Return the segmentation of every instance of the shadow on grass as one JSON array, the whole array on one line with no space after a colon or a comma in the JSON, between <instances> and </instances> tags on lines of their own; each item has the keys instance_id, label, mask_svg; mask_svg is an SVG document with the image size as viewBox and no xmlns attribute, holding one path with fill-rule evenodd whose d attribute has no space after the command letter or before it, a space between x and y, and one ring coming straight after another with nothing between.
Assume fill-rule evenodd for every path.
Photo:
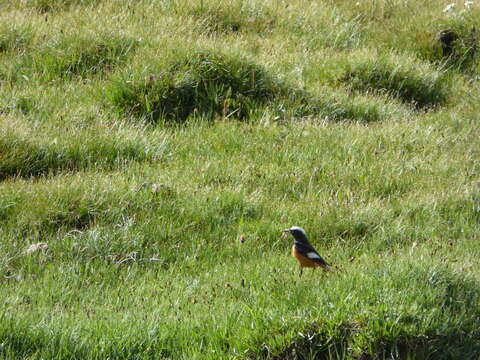
<instances>
[{"instance_id":1,"label":"shadow on grass","mask_svg":"<svg viewBox=\"0 0 480 360\"><path fill-rule=\"evenodd\" d=\"M342 80L346 84L353 90L367 93L386 94L398 99L404 103L413 105L417 109L426 110L445 104L450 94L449 78L445 74L429 68L426 64L415 62L407 58L382 55L373 59L367 59L353 64L347 72Z\"/></svg>"},{"instance_id":2,"label":"shadow on grass","mask_svg":"<svg viewBox=\"0 0 480 360\"><path fill-rule=\"evenodd\" d=\"M111 139L91 136L87 143L80 136L76 142L71 142L60 145L44 143L38 143L34 140L24 139L11 133L0 140L0 158L5 159L0 164L0 182L9 178L36 178L51 175L55 175L61 172L72 172L94 168L100 168L108 170L120 167L127 162L140 161L151 161L155 155L150 153L143 145L132 141L118 142Z\"/></svg>"},{"instance_id":3,"label":"shadow on grass","mask_svg":"<svg viewBox=\"0 0 480 360\"><path fill-rule=\"evenodd\" d=\"M335 121L356 121L366 123L380 120L386 117L386 112L382 103L354 101L346 95L333 95L329 89L327 94L317 95L291 85L262 66L242 57L209 51L188 49L188 51L179 51L179 55L173 59L156 59L149 69L129 70L118 75L110 81L105 93L111 106L124 115L156 123L160 122L164 124L183 123L191 116L209 120L218 117L246 120L260 117L266 109L276 120L319 117Z\"/></svg>"},{"instance_id":4,"label":"shadow on grass","mask_svg":"<svg viewBox=\"0 0 480 360\"><path fill-rule=\"evenodd\" d=\"M253 356L252 359L291 360L329 360L352 359L364 360L397 359L419 359L423 360L432 359L477 359L480 352L479 338L465 337L465 333L457 330L445 335L418 336L420 337L409 336L401 337L393 340L389 339L380 339L373 343L368 351L356 353L351 353L350 342L351 338L355 336L355 328L351 325L344 325L339 332L339 338L332 339L324 335L314 334L308 334L294 342L278 355L273 355L266 352L259 356Z\"/></svg>"},{"instance_id":5,"label":"shadow on grass","mask_svg":"<svg viewBox=\"0 0 480 360\"><path fill-rule=\"evenodd\" d=\"M442 267L435 269L416 267L410 270L407 266L392 279L391 290L397 287L400 294L404 290L400 287L419 286L434 288L435 297L419 295L415 302L422 309L413 315L400 317L391 315L396 312L396 307L382 307L376 304L364 319L346 320L332 319L316 322L308 326L283 348L270 349L266 343L272 336L278 339L272 343L281 344L286 333L269 333L267 328L255 335L258 341L239 358L276 360L341 359L373 360L379 359L477 359L480 354L480 324L477 306L480 290L477 283L455 274ZM204 334L179 332L181 339L176 339L176 335L171 333L165 338L143 327L143 322L128 325L128 331L116 322L104 322L100 319L82 323L86 328L81 329L65 327L61 323L52 328L47 325L39 326L25 320L19 320L4 314L0 318L0 355L9 358L29 357L34 358L76 359L81 358L149 359L189 354L190 346L202 346L206 352L210 351L209 344L215 345L215 334L209 333L207 327ZM232 355L227 338L223 350L216 354L217 358L228 358ZM435 318L431 319L428 312L432 309L437 310ZM181 343L188 344L188 348L178 348ZM411 283L406 284L406 274ZM375 270L370 276L377 276ZM228 330L235 332L235 327Z\"/></svg>"},{"instance_id":6,"label":"shadow on grass","mask_svg":"<svg viewBox=\"0 0 480 360\"><path fill-rule=\"evenodd\" d=\"M458 275L443 267L429 269L415 266L406 272L397 274L392 285L402 294L402 287L417 286L427 289L433 289L434 298L428 295L418 297L415 302L422 310L413 314L404 313L399 316L394 306L389 309L373 309L368 317L339 322L317 322L310 325L283 349L272 351L262 344L258 346L258 352L249 354L251 359L287 360L300 359L359 359L363 360L390 359L478 359L480 352L480 325L478 303L480 296L480 288L478 283ZM438 311L431 320L424 317L432 310ZM407 273L409 285L405 284Z\"/></svg>"},{"instance_id":7,"label":"shadow on grass","mask_svg":"<svg viewBox=\"0 0 480 360\"><path fill-rule=\"evenodd\" d=\"M14 57L0 74L1 80L11 83L23 82L27 79L36 78L45 82L69 80L107 74L111 73L115 67L124 63L130 55L136 51L138 44L137 40L109 33L100 33L91 35L59 35L41 44L35 49L28 49L20 56ZM0 31L0 54L3 46L5 51L20 48L26 48L28 39L28 32L14 29L13 30L6 28L4 37Z\"/></svg>"}]
</instances>

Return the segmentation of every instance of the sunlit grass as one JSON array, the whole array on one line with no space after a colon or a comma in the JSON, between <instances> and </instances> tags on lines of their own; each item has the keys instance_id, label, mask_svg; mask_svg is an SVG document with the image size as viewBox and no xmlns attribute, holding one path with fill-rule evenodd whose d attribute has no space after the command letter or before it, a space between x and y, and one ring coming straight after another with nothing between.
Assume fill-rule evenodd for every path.
<instances>
[{"instance_id":1,"label":"sunlit grass","mask_svg":"<svg viewBox=\"0 0 480 360\"><path fill-rule=\"evenodd\" d=\"M329 1L283 3L276 1L123 1L19 0L0 5L5 25L0 28L0 357L8 359L234 359L476 359L480 353L478 231L480 213L477 67L477 41L470 29L478 23L478 10L461 8L443 13L444 2L388 1L367 2ZM334 273L306 270L301 278L290 254L291 240L281 239L281 230L294 224L305 228L318 252L334 265ZM438 33L448 28L460 36L446 57Z\"/></svg>"}]
</instances>

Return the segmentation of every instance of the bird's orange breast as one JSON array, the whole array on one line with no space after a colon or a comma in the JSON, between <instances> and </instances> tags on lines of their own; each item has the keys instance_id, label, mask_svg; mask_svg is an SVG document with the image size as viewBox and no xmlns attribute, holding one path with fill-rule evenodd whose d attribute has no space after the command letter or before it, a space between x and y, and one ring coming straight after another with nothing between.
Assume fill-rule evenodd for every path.
<instances>
[{"instance_id":1,"label":"bird's orange breast","mask_svg":"<svg viewBox=\"0 0 480 360\"><path fill-rule=\"evenodd\" d=\"M296 258L299 263L301 267L320 267L321 265L298 252L296 248L296 247L295 243L292 248L292 256Z\"/></svg>"}]
</instances>

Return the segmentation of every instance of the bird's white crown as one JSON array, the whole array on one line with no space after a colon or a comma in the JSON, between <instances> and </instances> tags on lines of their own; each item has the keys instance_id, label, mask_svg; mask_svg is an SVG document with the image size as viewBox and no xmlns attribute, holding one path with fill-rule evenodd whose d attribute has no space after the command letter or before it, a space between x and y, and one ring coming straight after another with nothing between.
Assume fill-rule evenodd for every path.
<instances>
[{"instance_id":1,"label":"bird's white crown","mask_svg":"<svg viewBox=\"0 0 480 360\"><path fill-rule=\"evenodd\" d=\"M298 231L302 233L306 236L306 233L304 229L300 227L296 226L293 226L288 230L293 231Z\"/></svg>"}]
</instances>

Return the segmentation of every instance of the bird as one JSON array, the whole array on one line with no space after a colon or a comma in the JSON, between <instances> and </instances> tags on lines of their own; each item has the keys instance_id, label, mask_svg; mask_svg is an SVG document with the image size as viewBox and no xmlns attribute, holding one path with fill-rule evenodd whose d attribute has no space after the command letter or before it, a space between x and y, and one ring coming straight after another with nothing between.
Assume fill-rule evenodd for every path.
<instances>
[{"instance_id":1,"label":"bird","mask_svg":"<svg viewBox=\"0 0 480 360\"><path fill-rule=\"evenodd\" d=\"M283 230L283 234L291 234L295 241L291 251L292 256L296 258L300 266L300 270L299 277L302 277L304 267L309 267L313 268L320 267L325 271L331 271L329 268L331 265L324 260L318 253L310 243L307 237L305 230L303 228L296 226L291 227L291 228Z\"/></svg>"}]
</instances>

